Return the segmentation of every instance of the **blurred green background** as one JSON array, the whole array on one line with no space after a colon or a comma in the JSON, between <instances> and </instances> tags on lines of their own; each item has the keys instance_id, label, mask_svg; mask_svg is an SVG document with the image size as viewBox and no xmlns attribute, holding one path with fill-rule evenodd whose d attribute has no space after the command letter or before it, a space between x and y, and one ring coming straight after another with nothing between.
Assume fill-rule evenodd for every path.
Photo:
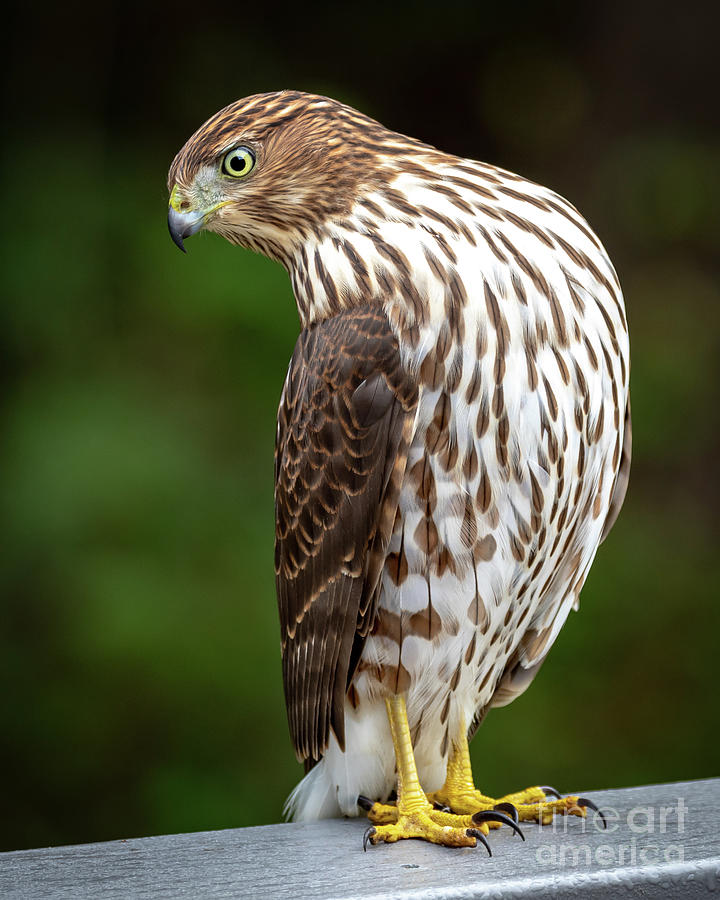
<instances>
[{"instance_id":1,"label":"blurred green background","mask_svg":"<svg viewBox=\"0 0 720 900\"><path fill-rule=\"evenodd\" d=\"M390 5L381 9L317 4L284 11L178 2L166 7L118 2L86 6L17 3L6 20L2 169L2 376L0 641L3 797L0 845L6 849L278 822L284 798L299 777L285 722L273 577L272 459L277 401L299 326L289 283L280 267L209 235L192 238L183 257L167 236L165 172L176 150L201 122L227 102L257 91L290 87L330 94L405 132L454 152L514 168L570 197L600 234L619 270L627 300L633 355L634 465L626 507L597 560L581 600L533 687L509 708L491 714L472 745L481 787L496 794L537 782L587 789L718 775L718 453L720 156L715 31L691 2L661 16L650 2Z\"/></svg>"}]
</instances>

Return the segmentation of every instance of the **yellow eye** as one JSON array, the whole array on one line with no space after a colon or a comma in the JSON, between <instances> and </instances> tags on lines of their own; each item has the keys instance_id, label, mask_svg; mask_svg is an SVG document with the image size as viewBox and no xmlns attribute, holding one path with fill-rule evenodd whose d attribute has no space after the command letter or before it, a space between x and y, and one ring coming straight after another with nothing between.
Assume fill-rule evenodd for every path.
<instances>
[{"instance_id":1,"label":"yellow eye","mask_svg":"<svg viewBox=\"0 0 720 900\"><path fill-rule=\"evenodd\" d=\"M227 175L238 178L248 175L254 168L256 161L255 154L247 147L241 146L230 151L225 155L222 165L222 172Z\"/></svg>"}]
</instances>

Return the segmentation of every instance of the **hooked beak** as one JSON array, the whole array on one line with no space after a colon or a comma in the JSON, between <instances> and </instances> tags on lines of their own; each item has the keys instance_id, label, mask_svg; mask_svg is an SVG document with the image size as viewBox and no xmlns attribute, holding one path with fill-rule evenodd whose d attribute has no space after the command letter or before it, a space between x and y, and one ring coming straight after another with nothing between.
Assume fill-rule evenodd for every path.
<instances>
[{"instance_id":1,"label":"hooked beak","mask_svg":"<svg viewBox=\"0 0 720 900\"><path fill-rule=\"evenodd\" d=\"M182 199L177 183L173 188L169 199L168 220L168 228L173 241L185 253L184 239L200 231L211 214L227 204L229 200L222 200L202 209L196 209L188 208L189 203Z\"/></svg>"},{"instance_id":2,"label":"hooked beak","mask_svg":"<svg viewBox=\"0 0 720 900\"><path fill-rule=\"evenodd\" d=\"M184 246L184 239L196 233L202 228L207 213L190 212L188 213L179 212L171 204L168 211L168 226L171 238L174 242L183 252L187 252Z\"/></svg>"}]
</instances>

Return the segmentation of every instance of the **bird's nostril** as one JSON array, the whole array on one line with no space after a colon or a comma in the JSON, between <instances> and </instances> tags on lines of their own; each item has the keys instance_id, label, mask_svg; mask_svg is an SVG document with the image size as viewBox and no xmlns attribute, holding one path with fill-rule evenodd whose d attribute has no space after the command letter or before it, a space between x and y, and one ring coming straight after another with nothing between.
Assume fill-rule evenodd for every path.
<instances>
[{"instance_id":1,"label":"bird's nostril","mask_svg":"<svg viewBox=\"0 0 720 900\"><path fill-rule=\"evenodd\" d=\"M190 205L188 201L182 201L180 205L181 212L182 211L186 211L189 207Z\"/></svg>"}]
</instances>

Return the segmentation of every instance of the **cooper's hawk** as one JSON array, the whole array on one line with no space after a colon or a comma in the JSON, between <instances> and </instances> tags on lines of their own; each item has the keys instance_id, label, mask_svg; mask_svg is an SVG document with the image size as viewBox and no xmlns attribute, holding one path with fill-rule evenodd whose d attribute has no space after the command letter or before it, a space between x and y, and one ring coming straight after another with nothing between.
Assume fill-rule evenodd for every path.
<instances>
[{"instance_id":1,"label":"cooper's hawk","mask_svg":"<svg viewBox=\"0 0 720 900\"><path fill-rule=\"evenodd\" d=\"M585 802L530 788L497 801L474 789L467 745L489 707L507 704L529 685L577 600L598 546L616 519L625 494L630 456L628 328L618 279L602 245L577 210L557 194L508 171L454 156L397 133L332 99L286 91L249 97L220 110L191 137L171 165L169 227L176 244L203 227L280 262L290 274L302 327L280 401L276 450L276 565L286 703L294 746L308 773L290 797L289 809L297 820L357 813L358 803L369 810L371 843L415 836L450 845L473 845L501 820L548 820L555 813L585 814ZM397 783L397 804L371 801L386 800Z\"/></svg>"}]
</instances>

